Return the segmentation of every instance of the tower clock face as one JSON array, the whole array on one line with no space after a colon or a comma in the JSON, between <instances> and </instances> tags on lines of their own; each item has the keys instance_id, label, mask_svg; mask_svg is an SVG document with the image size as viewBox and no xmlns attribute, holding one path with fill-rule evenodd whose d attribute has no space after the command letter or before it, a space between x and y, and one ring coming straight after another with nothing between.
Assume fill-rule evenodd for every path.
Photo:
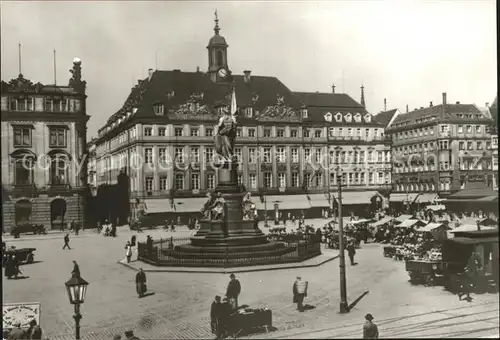
<instances>
[{"instance_id":1,"label":"tower clock face","mask_svg":"<svg viewBox=\"0 0 500 340\"><path fill-rule=\"evenodd\" d=\"M218 70L218 73L219 77L224 78L228 75L228 73L226 69L222 68Z\"/></svg>"}]
</instances>

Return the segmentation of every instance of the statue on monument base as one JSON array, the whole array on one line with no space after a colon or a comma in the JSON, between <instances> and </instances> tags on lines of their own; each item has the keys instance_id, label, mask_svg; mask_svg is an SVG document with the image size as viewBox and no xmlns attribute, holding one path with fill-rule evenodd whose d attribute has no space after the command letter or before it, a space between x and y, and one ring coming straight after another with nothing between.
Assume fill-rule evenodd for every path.
<instances>
[{"instance_id":1,"label":"statue on monument base","mask_svg":"<svg viewBox=\"0 0 500 340\"><path fill-rule=\"evenodd\" d=\"M244 197L242 202L243 214L243 219L246 220L254 220L256 215L256 208L255 204L251 201L251 194L249 191Z\"/></svg>"},{"instance_id":2,"label":"statue on monument base","mask_svg":"<svg viewBox=\"0 0 500 340\"><path fill-rule=\"evenodd\" d=\"M225 205L226 203L224 198L220 192L217 192L214 197L212 194L208 193L207 196L209 198L203 207L202 212L204 215L205 219L215 221L223 221L224 219Z\"/></svg>"}]
</instances>

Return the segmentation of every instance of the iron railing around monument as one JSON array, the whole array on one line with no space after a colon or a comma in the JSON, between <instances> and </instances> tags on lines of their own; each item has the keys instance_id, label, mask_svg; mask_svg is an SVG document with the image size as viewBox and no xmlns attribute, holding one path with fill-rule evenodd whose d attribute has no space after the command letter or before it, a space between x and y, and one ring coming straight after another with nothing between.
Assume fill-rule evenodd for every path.
<instances>
[{"instance_id":1,"label":"iron railing around monument","mask_svg":"<svg viewBox=\"0 0 500 340\"><path fill-rule=\"evenodd\" d=\"M293 234L270 234L266 236L270 242L280 242L282 247L279 255L267 256L258 255L254 252L243 252L231 253L230 260L226 249L226 253L222 252L218 258L214 258L213 253L209 253L197 252L195 256L182 254L176 251L176 246L191 244L190 237L172 237L164 239L154 240L149 246L143 242L138 242L138 260L155 265L161 266L212 267L237 267L268 264L301 262L321 254L321 244L316 235L305 234L301 235Z\"/></svg>"}]
</instances>

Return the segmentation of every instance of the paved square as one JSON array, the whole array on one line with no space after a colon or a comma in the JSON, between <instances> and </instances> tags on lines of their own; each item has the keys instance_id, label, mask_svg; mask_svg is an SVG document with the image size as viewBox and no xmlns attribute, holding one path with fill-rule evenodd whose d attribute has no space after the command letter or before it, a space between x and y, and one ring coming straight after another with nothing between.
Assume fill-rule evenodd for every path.
<instances>
[{"instance_id":1,"label":"paved square","mask_svg":"<svg viewBox=\"0 0 500 340\"><path fill-rule=\"evenodd\" d=\"M64 283L70 276L73 259L79 263L82 275L89 283L86 300L81 309L83 317L81 324L82 339L104 339L131 329L142 339L174 339L211 338L209 323L209 307L214 296L224 294L229 277L224 274L168 273L148 273L148 288L154 295L139 300L135 293L135 272L116 262L124 257L126 240L133 234L128 230L120 227L117 238L108 238L89 232L71 239L71 250L62 250L62 235L39 240L8 240L8 245L14 244L18 247L37 247L36 258L40 262L21 268L29 278L20 280L4 280L3 291L4 302L30 302L37 301L41 303L41 322L45 335L53 339L71 339L74 331L73 310L67 299ZM273 322L278 331L249 337L286 338L311 336L323 338L360 336L364 313L372 313L379 324L381 337L455 336L480 336L498 333L498 295L487 294L474 296L474 302L458 301L457 297L438 287L411 286L404 270L404 262L397 262L382 256L382 247L376 244L366 244L356 254L357 267L347 266L348 301L352 302L366 290L370 291L349 314L338 314L339 296L339 278L338 259L315 268L290 269L236 274L242 284L240 303L256 307L269 307L273 312ZM316 308L298 314L292 302L292 284L298 274L309 281L310 291L306 302ZM188 236L187 230L174 233L157 230L138 235L142 242L149 233L155 238L169 235Z\"/></svg>"}]
</instances>

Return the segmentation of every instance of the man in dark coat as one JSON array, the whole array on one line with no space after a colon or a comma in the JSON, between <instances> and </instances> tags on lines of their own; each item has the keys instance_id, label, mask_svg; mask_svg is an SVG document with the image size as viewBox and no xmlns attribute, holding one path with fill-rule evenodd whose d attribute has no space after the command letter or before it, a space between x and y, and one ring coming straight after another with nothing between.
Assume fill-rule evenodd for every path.
<instances>
[{"instance_id":1,"label":"man in dark coat","mask_svg":"<svg viewBox=\"0 0 500 340\"><path fill-rule=\"evenodd\" d=\"M73 261L73 265L74 263L73 269L71 273L72 277L80 277L80 270L78 265L76 261L74 259Z\"/></svg>"},{"instance_id":2,"label":"man in dark coat","mask_svg":"<svg viewBox=\"0 0 500 340\"><path fill-rule=\"evenodd\" d=\"M217 338L220 338L221 332L220 321L222 309L221 298L220 296L215 296L215 300L212 303L210 311L211 326L211 330L212 334L215 334Z\"/></svg>"},{"instance_id":3,"label":"man in dark coat","mask_svg":"<svg viewBox=\"0 0 500 340\"><path fill-rule=\"evenodd\" d=\"M347 250L351 265L355 265L354 259L354 255L356 254L355 246L353 241L349 242L349 243L347 247Z\"/></svg>"},{"instance_id":4,"label":"man in dark coat","mask_svg":"<svg viewBox=\"0 0 500 340\"><path fill-rule=\"evenodd\" d=\"M132 330L127 330L129 331L125 331L125 336L126 340L140 340L139 338L135 336Z\"/></svg>"},{"instance_id":5,"label":"man in dark coat","mask_svg":"<svg viewBox=\"0 0 500 340\"><path fill-rule=\"evenodd\" d=\"M297 303L297 310L299 310L299 312L304 312L303 302L305 297L307 297L308 282L306 281L302 281L301 277L299 275L293 285L293 303Z\"/></svg>"},{"instance_id":6,"label":"man in dark coat","mask_svg":"<svg viewBox=\"0 0 500 340\"><path fill-rule=\"evenodd\" d=\"M220 308L219 329L219 338L222 339L226 338L229 330L229 320L230 316L233 312L233 309L228 298L224 297L223 301L221 304Z\"/></svg>"},{"instance_id":7,"label":"man in dark coat","mask_svg":"<svg viewBox=\"0 0 500 340\"><path fill-rule=\"evenodd\" d=\"M21 328L21 324L22 323L18 322L12 326L14 326L14 327L9 333L7 339L12 340L22 340L27 339L29 335L25 333L27 332Z\"/></svg>"},{"instance_id":8,"label":"man in dark coat","mask_svg":"<svg viewBox=\"0 0 500 340\"><path fill-rule=\"evenodd\" d=\"M365 317L366 322L363 327L363 339L378 339L379 335L378 331L378 327L372 321L374 318L369 312Z\"/></svg>"},{"instance_id":9,"label":"man in dark coat","mask_svg":"<svg viewBox=\"0 0 500 340\"><path fill-rule=\"evenodd\" d=\"M231 273L233 274L230 274L230 281L228 285L226 293L226 297L228 298L233 310L237 310L238 306L238 297L241 292L241 285L239 281L235 278L235 274Z\"/></svg>"},{"instance_id":10,"label":"man in dark coat","mask_svg":"<svg viewBox=\"0 0 500 340\"><path fill-rule=\"evenodd\" d=\"M64 245L62 249L64 250L66 247L71 250L70 246L69 245L69 233L67 233L64 237Z\"/></svg>"},{"instance_id":11,"label":"man in dark coat","mask_svg":"<svg viewBox=\"0 0 500 340\"><path fill-rule=\"evenodd\" d=\"M140 298L142 298L147 289L146 286L146 274L144 273L142 268L141 267L136 275L135 283L136 281L136 290L139 297Z\"/></svg>"},{"instance_id":12,"label":"man in dark coat","mask_svg":"<svg viewBox=\"0 0 500 340\"><path fill-rule=\"evenodd\" d=\"M38 324L37 326L37 323L35 319L32 319L30 322L30 326L27 332L29 339L42 339L42 330Z\"/></svg>"}]
</instances>

